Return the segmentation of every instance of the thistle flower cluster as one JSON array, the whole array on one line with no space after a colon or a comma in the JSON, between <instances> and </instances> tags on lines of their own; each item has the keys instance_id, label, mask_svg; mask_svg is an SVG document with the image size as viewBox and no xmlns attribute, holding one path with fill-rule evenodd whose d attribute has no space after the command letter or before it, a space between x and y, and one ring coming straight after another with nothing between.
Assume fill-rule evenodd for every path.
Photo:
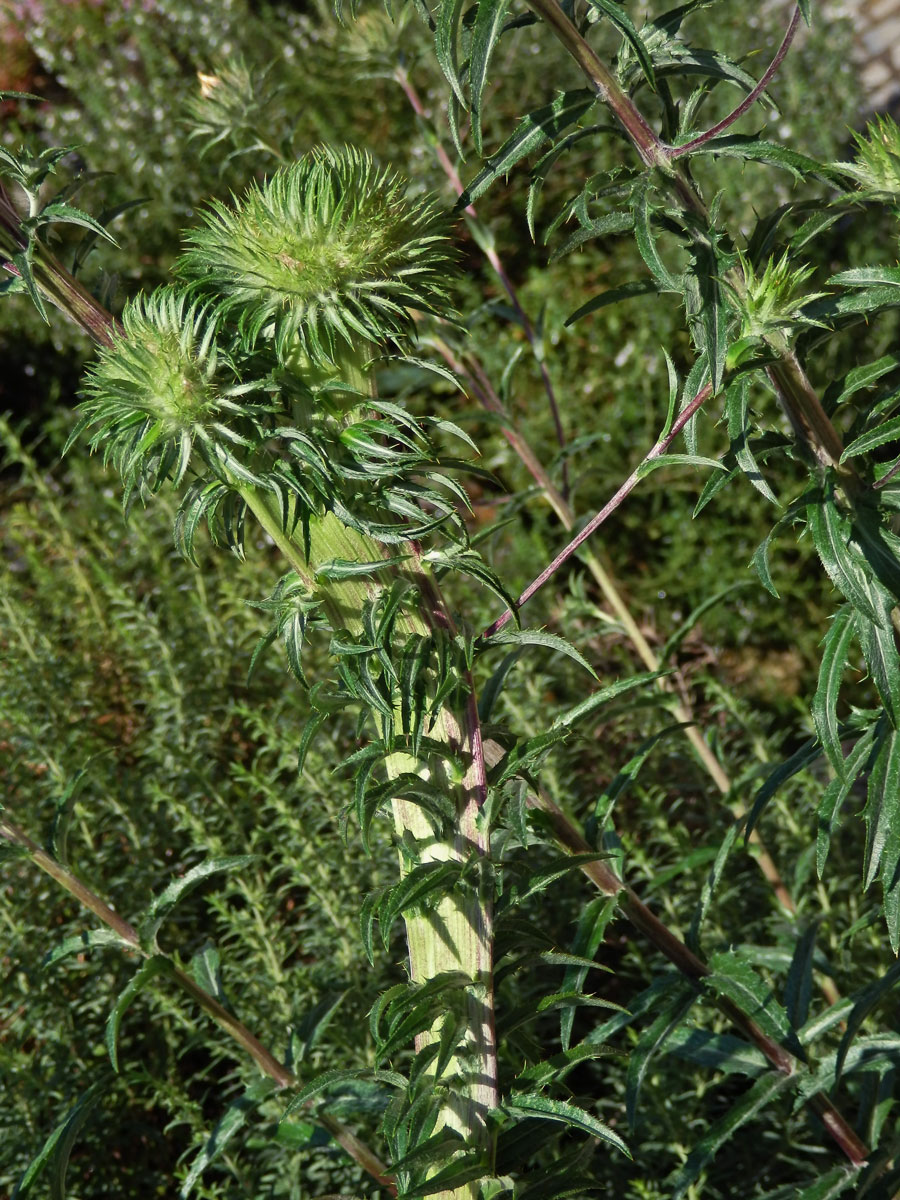
<instances>
[{"instance_id":1,"label":"thistle flower cluster","mask_svg":"<svg viewBox=\"0 0 900 1200\"><path fill-rule=\"evenodd\" d=\"M127 304L119 332L88 373L81 419L70 441L85 433L125 478L128 498L157 491L167 479L179 485L191 469L198 477L185 503L200 504L205 517L247 485L274 493L285 524L329 511L380 540L397 541L458 517L450 495L463 495L448 475L459 463L438 459L427 433L429 424L371 399L359 365L377 355L387 341L403 344L414 334L414 313L453 315L446 284L451 261L446 222L431 199L409 200L403 181L358 151L321 149L255 185L231 208L216 204L175 269L180 282Z\"/></svg>"}]
</instances>

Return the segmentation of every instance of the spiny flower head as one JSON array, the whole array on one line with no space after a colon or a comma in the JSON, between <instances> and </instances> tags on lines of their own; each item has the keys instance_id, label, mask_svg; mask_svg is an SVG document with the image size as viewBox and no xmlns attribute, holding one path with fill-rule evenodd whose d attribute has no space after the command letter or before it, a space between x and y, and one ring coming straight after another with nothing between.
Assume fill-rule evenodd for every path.
<instances>
[{"instance_id":1,"label":"spiny flower head","mask_svg":"<svg viewBox=\"0 0 900 1200\"><path fill-rule=\"evenodd\" d=\"M413 311L450 316L452 309L446 286L452 254L447 237L447 223L434 200L408 198L405 182L397 175L377 167L368 155L357 150L320 148L250 188L232 209L218 202L205 214L205 225L188 236L190 248L179 262L179 273L198 294L211 297L218 316L236 320L243 338L252 345L261 337L273 337L280 354L295 348L315 364L327 365L361 344L377 345L413 333Z\"/></svg>"},{"instance_id":2,"label":"spiny flower head","mask_svg":"<svg viewBox=\"0 0 900 1200\"><path fill-rule=\"evenodd\" d=\"M900 128L889 116L879 116L868 124L865 134L853 133L857 151L856 162L836 164L840 170L857 181L861 189L868 197L900 200Z\"/></svg>"},{"instance_id":3,"label":"spiny flower head","mask_svg":"<svg viewBox=\"0 0 900 1200\"><path fill-rule=\"evenodd\" d=\"M112 462L126 481L126 501L135 488L155 492L170 477L176 485L183 479L196 446L207 464L218 470L225 466L240 470L232 455L235 447L252 445L234 426L247 425L247 406L236 402L252 385L238 383L233 363L215 342L215 326L202 303L171 287L162 287L149 296L141 295L127 304L112 345L102 351L86 375L80 419L66 447L88 430L91 449L103 448L105 462Z\"/></svg>"},{"instance_id":4,"label":"spiny flower head","mask_svg":"<svg viewBox=\"0 0 900 1200\"><path fill-rule=\"evenodd\" d=\"M761 272L743 253L737 252L745 284L740 294L728 284L741 320L740 338L760 338L780 330L788 329L798 324L808 325L815 323L803 315L803 307L812 300L819 298L823 293L804 293L803 286L813 273L811 266L793 266L787 252L779 259L769 258Z\"/></svg>"}]
</instances>

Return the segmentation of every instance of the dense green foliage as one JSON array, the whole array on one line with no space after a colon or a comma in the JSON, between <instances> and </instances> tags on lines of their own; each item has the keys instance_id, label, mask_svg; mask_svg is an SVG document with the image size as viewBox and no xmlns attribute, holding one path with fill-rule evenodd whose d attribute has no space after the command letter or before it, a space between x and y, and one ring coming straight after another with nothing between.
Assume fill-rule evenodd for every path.
<instances>
[{"instance_id":1,"label":"dense green foliage","mask_svg":"<svg viewBox=\"0 0 900 1200\"><path fill-rule=\"evenodd\" d=\"M843 65L849 30L828 22L790 53L771 91L783 112L754 143L767 111L754 108L713 154L691 157L694 181L722 203L701 230L625 148L546 27L506 20L505 4L441 5L435 39L415 13L313 13L156 1L142 6L42 5L26 34L54 83L56 105L18 106L2 144L79 144L59 170L109 170L56 213L50 245L123 320L125 335L90 373L80 413L98 457L76 442L61 466L86 339L54 313L46 326L19 295L2 306L2 337L38 415L3 423L0 750L6 814L144 932L145 962L186 969L306 1085L293 1112L240 1048L167 978L151 980L125 1011L138 956L110 940L76 941L97 922L15 849L5 865L0 1186L35 1195L66 1168L70 1195L324 1196L385 1194L316 1122L325 1113L395 1161L441 1124L428 1081L435 1050L411 1037L430 1028L435 1011L408 989L401 911L454 888L471 900L491 889L468 867L419 861L421 833L398 837L408 872L400 890L385 802L400 796L452 826L445 800L467 764L439 743L441 705L462 714L472 668L486 737L509 752L489 776L500 1094L498 1157L482 1168L482 1147L435 1138L436 1165L493 1177L484 1195L761 1196L891 1195L896 1187L896 946L900 938L899 685L891 615L898 596L894 487L855 497L843 464L808 463L763 374L782 338L799 336L804 363L864 480L884 478L896 456L896 130L886 123L852 148L844 133L858 103ZM714 123L753 82L745 16L731 3L687 5L678 42L659 24L637 32L622 5L596 0L591 42L671 143ZM657 440L670 404L688 402L710 375L728 385L675 449L725 462L709 479L673 460L650 475L594 539L663 665L676 667L673 692L642 683L633 640L575 558L521 612L530 633L476 638L568 539L503 429L526 436L577 514L594 513ZM628 895L617 905L562 861L547 814L527 806L536 780L550 798L713 972L698 988L645 941ZM370 184L406 214L397 243L401 280L346 267L353 239L342 241L298 304L296 274L317 234L275 246L274 224L361 215L359 245L380 265L395 249L362 201ZM477 205L444 269L434 200L455 137L468 155L462 171ZM315 551L322 511L344 520L363 561L388 549L383 592ZM832 1088L836 1105L874 1153L867 1175L844 1165L803 1100ZM750 810L797 906L786 911L738 835L732 808ZM735 1004L802 1065L779 1075L715 998ZM684 699L731 783L724 799L683 736ZM437 996L448 1063L467 1012L446 979ZM423 539L444 598L439 605L403 556L408 538ZM444 789L389 766L398 749L417 754ZM241 507L256 486L275 498L263 533ZM452 639L414 623L430 606L456 622ZM399 1171L408 1196L421 1195L428 1154ZM245 285L276 258L279 270L261 299ZM409 175L411 199L363 151ZM780 517L769 564L747 565ZM563 448L541 372L544 362L562 414ZM517 290L509 297L489 265L497 251ZM72 1111L73 1145L46 1142ZM165 888L194 871L193 886L170 905ZM363 148L301 157L320 140ZM124 475L131 518L122 525L120 483L103 458ZM414 350L408 308L452 320L421 319ZM467 436L479 452L458 488ZM266 646L283 638L292 675ZM40 177L39 207L62 176ZM637 282L609 307L603 290ZM171 276L176 286L124 303ZM91 236L111 222L118 247ZM206 517L218 548L196 532Z\"/></svg>"}]
</instances>

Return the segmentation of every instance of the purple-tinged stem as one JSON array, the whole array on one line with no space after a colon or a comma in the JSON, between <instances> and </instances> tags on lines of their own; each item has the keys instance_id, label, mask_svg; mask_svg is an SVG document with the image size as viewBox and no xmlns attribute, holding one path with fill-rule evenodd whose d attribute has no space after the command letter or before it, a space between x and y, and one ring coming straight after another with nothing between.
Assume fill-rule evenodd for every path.
<instances>
[{"instance_id":1,"label":"purple-tinged stem","mask_svg":"<svg viewBox=\"0 0 900 1200\"><path fill-rule=\"evenodd\" d=\"M561 449L565 449L566 439L556 393L533 326L519 299L517 291L494 247L488 244L480 247L505 291L536 359L547 399L558 443ZM456 169L437 135L432 138L436 157L457 197L463 194L464 186ZM398 68L395 77L417 116L425 123L426 115L420 96L402 68ZM568 498L570 488L568 462L564 459L562 465L562 495ZM477 221L477 210L473 204L468 204L464 210L470 218Z\"/></svg>"},{"instance_id":2,"label":"purple-tinged stem","mask_svg":"<svg viewBox=\"0 0 900 1200\"><path fill-rule=\"evenodd\" d=\"M691 419L713 393L712 384L707 384L688 404L673 423L670 432L656 443L607 503L532 582L521 594L516 603L517 610L525 604L608 518L620 505L639 482L643 468L666 452ZM482 632L482 638L488 638L501 629L513 616L512 610L508 609Z\"/></svg>"},{"instance_id":3,"label":"purple-tinged stem","mask_svg":"<svg viewBox=\"0 0 900 1200\"><path fill-rule=\"evenodd\" d=\"M770 65L758 83L737 107L729 115L702 134L682 145L668 148L666 152L670 159L675 159L696 149L720 134L748 111L764 91L778 70L788 51L798 28L800 19L800 8L797 6L782 42Z\"/></svg>"}]
</instances>

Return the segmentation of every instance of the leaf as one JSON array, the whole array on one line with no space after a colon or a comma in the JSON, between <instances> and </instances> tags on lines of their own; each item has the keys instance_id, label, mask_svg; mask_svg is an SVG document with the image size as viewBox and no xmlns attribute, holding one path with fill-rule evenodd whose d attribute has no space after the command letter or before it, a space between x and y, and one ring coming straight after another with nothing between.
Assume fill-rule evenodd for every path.
<instances>
[{"instance_id":1,"label":"leaf","mask_svg":"<svg viewBox=\"0 0 900 1200\"><path fill-rule=\"evenodd\" d=\"M132 951L136 948L111 929L98 929L83 932L66 938L58 945L48 952L41 965L45 969L67 957L82 954L94 948L111 946Z\"/></svg>"},{"instance_id":2,"label":"leaf","mask_svg":"<svg viewBox=\"0 0 900 1200\"><path fill-rule=\"evenodd\" d=\"M633 1131L636 1123L637 1105L643 1080L654 1057L661 1051L670 1035L681 1025L697 998L697 991L693 986L687 985L674 996L639 1039L629 1056L626 1084L626 1112L629 1128Z\"/></svg>"},{"instance_id":3,"label":"leaf","mask_svg":"<svg viewBox=\"0 0 900 1200\"><path fill-rule=\"evenodd\" d=\"M572 727L604 705L628 692L644 686L670 673L666 671L644 672L616 682L594 693L585 700L559 716L553 722L552 730Z\"/></svg>"},{"instance_id":4,"label":"leaf","mask_svg":"<svg viewBox=\"0 0 900 1200\"><path fill-rule=\"evenodd\" d=\"M51 1200L66 1200L65 1180L70 1156L78 1135L92 1111L109 1087L109 1081L101 1079L90 1085L52 1132L13 1190L11 1200L23 1200L29 1193L35 1181L44 1174L45 1170L49 1170L48 1193Z\"/></svg>"},{"instance_id":5,"label":"leaf","mask_svg":"<svg viewBox=\"0 0 900 1200\"><path fill-rule=\"evenodd\" d=\"M591 966L595 965L592 960L603 939L606 928L616 911L617 903L613 897L597 896L585 907L579 920L572 946L574 955L591 960ZM579 991L582 987L590 965L569 965L563 975L562 991ZM565 1052L569 1050L575 1015L575 1009L564 1009L560 1021L562 1047Z\"/></svg>"},{"instance_id":6,"label":"leaf","mask_svg":"<svg viewBox=\"0 0 900 1200\"><path fill-rule=\"evenodd\" d=\"M471 99L472 122L471 127L476 152L481 156L483 152L482 135L482 98L487 76L487 71L509 7L510 0L478 0L470 50L469 67L469 84Z\"/></svg>"},{"instance_id":7,"label":"leaf","mask_svg":"<svg viewBox=\"0 0 900 1200\"><path fill-rule=\"evenodd\" d=\"M589 4L607 16L617 29L622 33L632 50L651 89L656 91L656 80L651 56L643 40L623 8L612 0L588 0Z\"/></svg>"},{"instance_id":8,"label":"leaf","mask_svg":"<svg viewBox=\"0 0 900 1200\"><path fill-rule=\"evenodd\" d=\"M56 802L52 824L46 847L49 854L64 866L68 863L67 848L68 832L78 792L87 775L87 771L84 767L67 780L62 793Z\"/></svg>"},{"instance_id":9,"label":"leaf","mask_svg":"<svg viewBox=\"0 0 900 1200\"><path fill-rule=\"evenodd\" d=\"M803 933L798 940L793 954L785 985L784 1004L789 1023L794 1030L798 1030L806 1023L812 992L812 976L817 926L813 923Z\"/></svg>"},{"instance_id":10,"label":"leaf","mask_svg":"<svg viewBox=\"0 0 900 1200\"><path fill-rule=\"evenodd\" d=\"M192 868L179 878L170 883L160 895L152 901L140 923L138 931L141 944L145 949L155 948L158 931L178 902L187 894L215 873L234 870L257 860L255 855L241 855L208 859Z\"/></svg>"},{"instance_id":11,"label":"leaf","mask_svg":"<svg viewBox=\"0 0 900 1200\"><path fill-rule=\"evenodd\" d=\"M636 470L637 479L642 479L658 468L674 466L689 466L725 471L726 469L723 463L716 459L690 454L675 453L659 455L653 459L643 461Z\"/></svg>"},{"instance_id":12,"label":"leaf","mask_svg":"<svg viewBox=\"0 0 900 1200\"><path fill-rule=\"evenodd\" d=\"M799 1056L803 1055L802 1047L784 1009L777 999L771 988L757 973L748 961L736 951L726 951L713 954L708 962L712 973L702 980L703 986L717 995L724 996L738 1006L744 1014L757 1023L766 1035L783 1045Z\"/></svg>"},{"instance_id":13,"label":"leaf","mask_svg":"<svg viewBox=\"0 0 900 1200\"><path fill-rule=\"evenodd\" d=\"M398 565L409 560L410 555L404 554L387 558L364 562L336 559L321 563L315 570L315 577L320 580L325 580L331 582L364 576L372 576L377 574L385 568Z\"/></svg>"},{"instance_id":14,"label":"leaf","mask_svg":"<svg viewBox=\"0 0 900 1200\"><path fill-rule=\"evenodd\" d=\"M755 135L732 134L713 138L690 151L689 154L719 154L731 157L762 162L788 171L798 182L809 177L821 176L825 173L821 165L807 156L780 145L760 139Z\"/></svg>"},{"instance_id":15,"label":"leaf","mask_svg":"<svg viewBox=\"0 0 900 1200\"><path fill-rule=\"evenodd\" d=\"M686 1060L728 1074L736 1073L754 1077L769 1069L769 1064L760 1050L739 1038L729 1034L715 1034L702 1029L684 1026L672 1030L667 1042L668 1052Z\"/></svg>"},{"instance_id":16,"label":"leaf","mask_svg":"<svg viewBox=\"0 0 900 1200\"><path fill-rule=\"evenodd\" d=\"M900 731L893 729L887 733L872 765L869 781L867 802L863 815L866 826L865 874L865 887L869 888L882 866L882 877L886 886L891 886L900 855Z\"/></svg>"},{"instance_id":17,"label":"leaf","mask_svg":"<svg viewBox=\"0 0 900 1200\"><path fill-rule=\"evenodd\" d=\"M629 212L608 214L595 220L575 231L559 246L551 254L549 261L553 263L592 239L629 230L633 227L633 218ZM566 324L575 319L573 316Z\"/></svg>"},{"instance_id":18,"label":"leaf","mask_svg":"<svg viewBox=\"0 0 900 1200\"><path fill-rule=\"evenodd\" d=\"M631 1155L625 1143L609 1128L584 1110L566 1102L552 1099L539 1093L512 1093L501 1107L512 1115L556 1121L613 1145L630 1159Z\"/></svg>"},{"instance_id":19,"label":"leaf","mask_svg":"<svg viewBox=\"0 0 900 1200\"><path fill-rule=\"evenodd\" d=\"M440 66L452 88L455 96L461 105L466 105L460 80L458 56L459 27L465 0L441 0L435 28L435 51Z\"/></svg>"},{"instance_id":20,"label":"leaf","mask_svg":"<svg viewBox=\"0 0 900 1200\"><path fill-rule=\"evenodd\" d=\"M843 386L833 402L835 407L843 403L864 388L869 387L885 374L900 366L900 359L897 355L889 354L870 363L864 364L849 371L840 382Z\"/></svg>"},{"instance_id":21,"label":"leaf","mask_svg":"<svg viewBox=\"0 0 900 1200\"><path fill-rule=\"evenodd\" d=\"M748 413L749 409L749 379L747 375L743 375L727 388L725 394L725 405L730 449L735 461L753 486L770 502L777 503L777 499L762 474L749 443Z\"/></svg>"},{"instance_id":22,"label":"leaf","mask_svg":"<svg viewBox=\"0 0 900 1200\"><path fill-rule=\"evenodd\" d=\"M501 630L484 640L482 647L486 648L498 645L535 645L544 647L566 655L581 666L594 678L598 678L596 673L584 657L563 637L543 631L526 629L509 631Z\"/></svg>"},{"instance_id":23,"label":"leaf","mask_svg":"<svg viewBox=\"0 0 900 1200\"><path fill-rule=\"evenodd\" d=\"M274 1080L266 1078L255 1082L246 1089L243 1094L230 1104L220 1119L203 1147L195 1157L179 1193L181 1200L185 1200L190 1195L205 1169L221 1155L229 1142L243 1127L248 1119L264 1100L273 1094L277 1086Z\"/></svg>"},{"instance_id":24,"label":"leaf","mask_svg":"<svg viewBox=\"0 0 900 1200\"><path fill-rule=\"evenodd\" d=\"M818 738L832 767L840 778L844 775L844 757L836 711L843 675L848 666L849 650L857 630L857 618L852 608L846 604L840 608L834 617L823 643L824 647L820 664L817 687L811 706L813 719Z\"/></svg>"},{"instance_id":25,"label":"leaf","mask_svg":"<svg viewBox=\"0 0 900 1200\"><path fill-rule=\"evenodd\" d=\"M741 1100L702 1137L692 1150L683 1166L672 1180L671 1200L679 1200L721 1148L738 1130L772 1102L781 1092L794 1085L794 1077L776 1073L768 1073L754 1083Z\"/></svg>"},{"instance_id":26,"label":"leaf","mask_svg":"<svg viewBox=\"0 0 900 1200\"><path fill-rule=\"evenodd\" d=\"M717 851L713 865L704 881L699 899L695 908L686 938L687 945L697 953L699 949L700 930L721 877L729 855L740 832L741 824L740 820L733 820L730 825Z\"/></svg>"},{"instance_id":27,"label":"leaf","mask_svg":"<svg viewBox=\"0 0 900 1200\"><path fill-rule=\"evenodd\" d=\"M569 326L579 319L604 307L632 297L654 294L658 294L660 290L658 283L654 280L644 280L624 284L601 293L580 307L565 320L565 327Z\"/></svg>"},{"instance_id":28,"label":"leaf","mask_svg":"<svg viewBox=\"0 0 900 1200\"><path fill-rule=\"evenodd\" d=\"M745 824L745 838L748 838L766 804L782 784L809 766L821 756L823 750L816 740L811 739L801 745L785 762L778 765L769 775L756 794Z\"/></svg>"},{"instance_id":29,"label":"leaf","mask_svg":"<svg viewBox=\"0 0 900 1200\"><path fill-rule=\"evenodd\" d=\"M807 511L808 521L813 540L824 568L834 584L860 613L877 624L889 625L881 603L876 611L871 580L867 579L857 559L848 546L851 529L848 521L839 511L831 497L824 497L820 502L809 504Z\"/></svg>"},{"instance_id":30,"label":"leaf","mask_svg":"<svg viewBox=\"0 0 900 1200\"><path fill-rule=\"evenodd\" d=\"M585 114L595 102L596 96L587 89L583 88L560 93L552 103L534 111L523 117L514 133L495 154L488 159L485 166L467 186L455 206L461 210L474 203L502 176L506 176L514 166L549 140L556 137ZM445 0L442 9L449 6L449 0Z\"/></svg>"},{"instance_id":31,"label":"leaf","mask_svg":"<svg viewBox=\"0 0 900 1200\"><path fill-rule=\"evenodd\" d=\"M117 998L108 1018L105 1033L105 1042L113 1069L118 1073L117 1039L122 1019L128 1007L141 990L159 975L171 973L171 965L168 959L161 955L156 955L144 961L135 974Z\"/></svg>"},{"instance_id":32,"label":"leaf","mask_svg":"<svg viewBox=\"0 0 900 1200\"><path fill-rule=\"evenodd\" d=\"M900 436L900 417L896 417L883 423L854 439L845 449L841 457L841 462L877 448L885 443L897 440Z\"/></svg>"},{"instance_id":33,"label":"leaf","mask_svg":"<svg viewBox=\"0 0 900 1200\"><path fill-rule=\"evenodd\" d=\"M856 622L861 647L873 682L883 703L888 720L895 729L900 728L900 663L894 632L877 625L860 615Z\"/></svg>"},{"instance_id":34,"label":"leaf","mask_svg":"<svg viewBox=\"0 0 900 1200\"><path fill-rule=\"evenodd\" d=\"M197 984L206 992L214 998L225 1008L230 1008L224 989L221 973L219 952L215 944L211 940L207 940L203 947L192 956L190 963L190 971Z\"/></svg>"},{"instance_id":35,"label":"leaf","mask_svg":"<svg viewBox=\"0 0 900 1200\"><path fill-rule=\"evenodd\" d=\"M633 204L634 226L636 242L641 256L648 267L660 291L673 292L681 292L680 281L671 274L659 255L651 228L650 219L649 197L650 183L648 177L635 186Z\"/></svg>"},{"instance_id":36,"label":"leaf","mask_svg":"<svg viewBox=\"0 0 900 1200\"><path fill-rule=\"evenodd\" d=\"M870 753L875 734L875 727L871 726L858 740L848 755L840 773L824 790L817 812L817 844L816 859L818 876L822 879L832 836L838 824L840 810L860 772L867 768Z\"/></svg>"},{"instance_id":37,"label":"leaf","mask_svg":"<svg viewBox=\"0 0 900 1200\"><path fill-rule=\"evenodd\" d=\"M858 287L887 284L893 286L900 287L900 268L880 267L866 267L847 270L833 275L827 280L827 284Z\"/></svg>"},{"instance_id":38,"label":"leaf","mask_svg":"<svg viewBox=\"0 0 900 1200\"><path fill-rule=\"evenodd\" d=\"M796 1200L834 1200L848 1189L850 1185L856 1181L865 1164L855 1166L847 1165L837 1166L822 1176L813 1184L796 1195ZM801 9L808 9L808 0L800 5Z\"/></svg>"}]
</instances>

